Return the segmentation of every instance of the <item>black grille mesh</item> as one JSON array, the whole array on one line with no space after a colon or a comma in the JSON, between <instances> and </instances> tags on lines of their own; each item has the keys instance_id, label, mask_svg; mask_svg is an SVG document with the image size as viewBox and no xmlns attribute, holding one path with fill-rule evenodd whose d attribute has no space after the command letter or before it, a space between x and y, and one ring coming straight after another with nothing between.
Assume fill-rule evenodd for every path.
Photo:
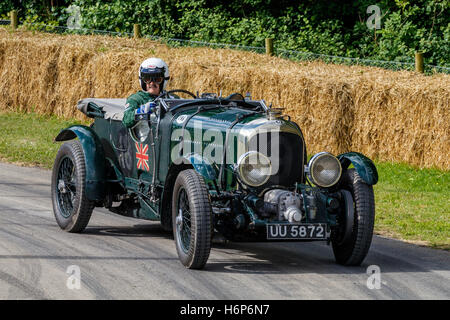
<instances>
[{"instance_id":1,"label":"black grille mesh","mask_svg":"<svg viewBox=\"0 0 450 320\"><path fill-rule=\"evenodd\" d=\"M272 175L266 184L262 188L274 185L280 185L288 187L294 186L295 182L303 183L303 173L306 162L305 148L302 137L291 133L281 132L278 139L266 134L258 135L254 136L249 142L250 150L255 150L260 152L269 157L276 168L278 162L278 172L274 175ZM267 141L267 147L265 147L265 141ZM277 146L280 148L277 150Z\"/></svg>"}]
</instances>

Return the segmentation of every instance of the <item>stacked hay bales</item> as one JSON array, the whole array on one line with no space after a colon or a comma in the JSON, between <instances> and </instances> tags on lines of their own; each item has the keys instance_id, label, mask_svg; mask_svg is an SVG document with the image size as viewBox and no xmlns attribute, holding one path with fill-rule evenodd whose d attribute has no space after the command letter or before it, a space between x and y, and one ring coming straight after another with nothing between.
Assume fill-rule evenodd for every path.
<instances>
[{"instance_id":1,"label":"stacked hay bales","mask_svg":"<svg viewBox=\"0 0 450 320\"><path fill-rule=\"evenodd\" d=\"M359 151L371 157L386 161L406 162L421 167L435 167L446 170L450 169L450 114L450 76L442 74L427 76L406 71L398 72L369 67L329 65L320 62L300 63L253 53L221 49L199 48L170 48L160 43L143 39L138 40L103 36L63 36L20 31L12 33L0 28L0 110L14 110L31 111L81 119L83 115L76 110L75 105L79 99L87 97L125 97L140 89L136 73L141 61L150 56L161 57L169 64L172 78L168 87L204 92L222 92L227 95L233 92L251 92L254 99L264 99L277 107L282 107L303 128L309 153L327 150L335 154L347 151Z\"/></svg>"}]
</instances>

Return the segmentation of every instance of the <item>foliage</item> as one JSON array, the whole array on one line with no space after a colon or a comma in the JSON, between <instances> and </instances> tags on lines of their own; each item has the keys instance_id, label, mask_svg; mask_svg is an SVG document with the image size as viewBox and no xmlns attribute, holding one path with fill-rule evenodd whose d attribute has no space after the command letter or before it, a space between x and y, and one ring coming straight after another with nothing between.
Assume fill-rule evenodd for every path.
<instances>
[{"instance_id":1,"label":"foliage","mask_svg":"<svg viewBox=\"0 0 450 320\"><path fill-rule=\"evenodd\" d=\"M0 2L0 16L7 16L7 15L10 11L14 9L14 4L12 2L8 1L4 1Z\"/></svg>"},{"instance_id":2,"label":"foliage","mask_svg":"<svg viewBox=\"0 0 450 320\"><path fill-rule=\"evenodd\" d=\"M264 38L273 37L277 48L296 50L332 55L412 62L416 49L424 52L426 63L450 67L450 0L380 0L375 4L381 8L381 29L369 29L366 24L372 13L366 13L368 7L374 4L372 0L343 1L307 0L301 2L293 0L125 0L52 0L35 1L23 0L19 9L22 20L34 22L57 23L61 26L67 26L68 13L65 9L72 4L81 7L82 24L84 28L122 32L132 32L134 23L141 24L143 34L171 38L187 39L219 43L240 44L250 46L264 46ZM0 15L10 10L13 5L9 2L0 4Z\"/></svg>"},{"instance_id":3,"label":"foliage","mask_svg":"<svg viewBox=\"0 0 450 320\"><path fill-rule=\"evenodd\" d=\"M404 60L404 57L413 57L415 49L424 52L425 56L435 64L442 65L449 65L450 49L449 41L450 39L450 19L449 15L450 5L448 1L416 1L422 2L422 6L405 1L397 1L401 6L401 10L393 13L386 19L384 28L379 31L380 36L378 56L383 59L396 60Z\"/></svg>"}]
</instances>

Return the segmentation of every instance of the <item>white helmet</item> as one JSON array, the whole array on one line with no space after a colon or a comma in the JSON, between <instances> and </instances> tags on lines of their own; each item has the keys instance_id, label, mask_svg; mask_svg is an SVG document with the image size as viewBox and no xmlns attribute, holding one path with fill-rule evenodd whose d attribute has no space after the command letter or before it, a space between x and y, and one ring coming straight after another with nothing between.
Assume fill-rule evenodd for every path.
<instances>
[{"instance_id":1,"label":"white helmet","mask_svg":"<svg viewBox=\"0 0 450 320\"><path fill-rule=\"evenodd\" d=\"M139 77L141 88L146 92L146 85L144 79L149 78L155 78L159 77L162 78L162 82L160 84L160 90L161 92L165 90L168 80L170 79L169 74L169 70L168 66L162 59L156 58L150 58L145 60L144 60L140 66L139 71Z\"/></svg>"}]
</instances>

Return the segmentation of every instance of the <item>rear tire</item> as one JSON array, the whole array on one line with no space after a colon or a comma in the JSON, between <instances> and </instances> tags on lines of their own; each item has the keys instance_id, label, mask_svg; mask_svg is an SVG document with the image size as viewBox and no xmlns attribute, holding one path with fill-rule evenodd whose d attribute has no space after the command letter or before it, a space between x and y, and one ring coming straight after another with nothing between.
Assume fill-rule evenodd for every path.
<instances>
[{"instance_id":1,"label":"rear tire","mask_svg":"<svg viewBox=\"0 0 450 320\"><path fill-rule=\"evenodd\" d=\"M78 140L73 140L62 145L57 153L52 172L51 190L53 209L56 220L61 229L73 233L82 232L86 227L90 219L94 206L94 202L87 199L85 187L86 179L86 168L83 150L81 144Z\"/></svg>"},{"instance_id":2,"label":"rear tire","mask_svg":"<svg viewBox=\"0 0 450 320\"><path fill-rule=\"evenodd\" d=\"M212 230L212 211L207 188L203 179L196 171L189 169L181 172L176 179L173 192L172 203L172 216L173 230L176 247L179 258L183 265L190 269L202 269L205 265L209 257L211 246Z\"/></svg>"},{"instance_id":3,"label":"rear tire","mask_svg":"<svg viewBox=\"0 0 450 320\"><path fill-rule=\"evenodd\" d=\"M348 190L351 194L353 198L354 212L354 216L353 227L351 233L346 241L341 240L345 237L342 233L345 228L341 227L334 230L332 234L332 245L335 258L337 263L349 266L356 266L360 265L366 256L372 242L375 214L375 208L373 187L365 183L354 169L349 169L343 173L341 184L342 189Z\"/></svg>"}]
</instances>

